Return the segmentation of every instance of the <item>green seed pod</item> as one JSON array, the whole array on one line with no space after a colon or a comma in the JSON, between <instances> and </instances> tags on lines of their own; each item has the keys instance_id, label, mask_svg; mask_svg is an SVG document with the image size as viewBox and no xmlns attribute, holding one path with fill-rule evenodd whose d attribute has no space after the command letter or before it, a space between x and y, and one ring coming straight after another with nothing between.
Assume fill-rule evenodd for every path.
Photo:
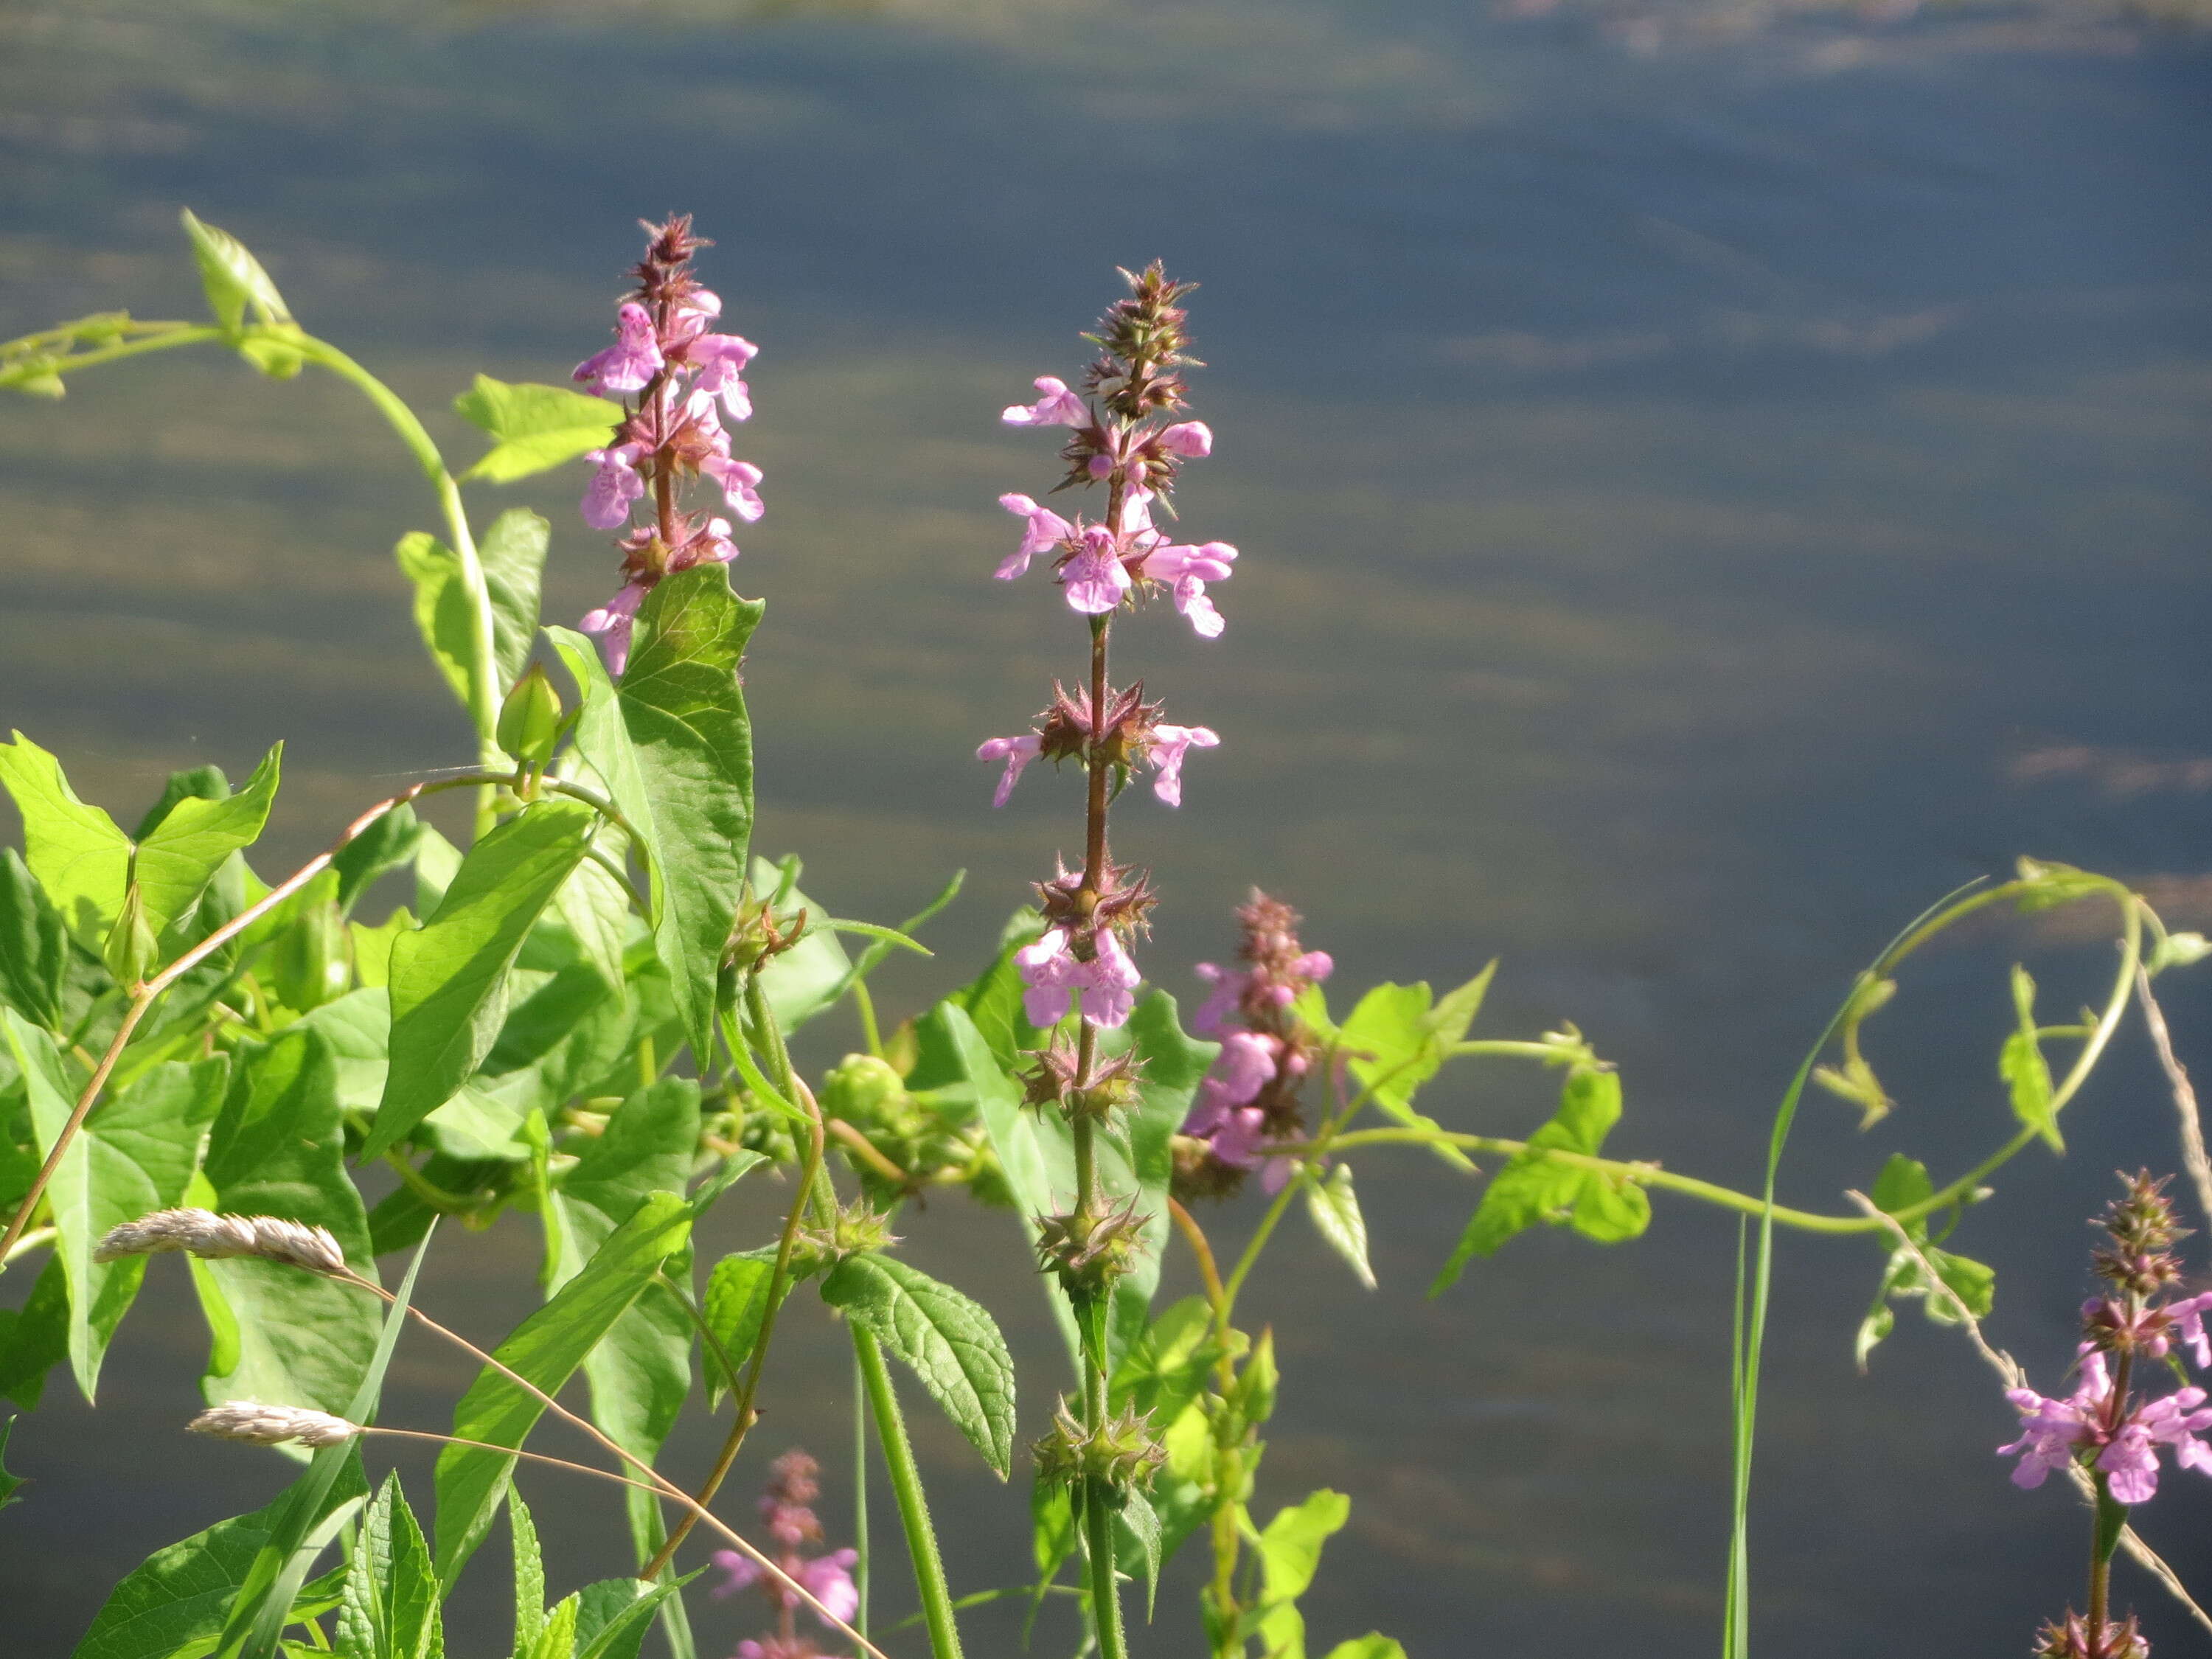
<instances>
[{"instance_id":1,"label":"green seed pod","mask_svg":"<svg viewBox=\"0 0 2212 1659\"><path fill-rule=\"evenodd\" d=\"M564 713L560 696L541 665L533 663L514 684L502 703L495 727L495 738L500 746L529 770L538 771L549 763L560 738Z\"/></svg>"},{"instance_id":2,"label":"green seed pod","mask_svg":"<svg viewBox=\"0 0 2212 1659\"><path fill-rule=\"evenodd\" d=\"M351 981L349 942L344 920L336 902L307 905L278 938L273 951L272 979L276 994L287 1007L306 1013L345 994Z\"/></svg>"},{"instance_id":3,"label":"green seed pod","mask_svg":"<svg viewBox=\"0 0 2212 1659\"><path fill-rule=\"evenodd\" d=\"M102 960L118 985L129 989L139 985L157 963L159 953L158 943L145 915L140 887L134 878L128 886L122 908L103 945Z\"/></svg>"}]
</instances>

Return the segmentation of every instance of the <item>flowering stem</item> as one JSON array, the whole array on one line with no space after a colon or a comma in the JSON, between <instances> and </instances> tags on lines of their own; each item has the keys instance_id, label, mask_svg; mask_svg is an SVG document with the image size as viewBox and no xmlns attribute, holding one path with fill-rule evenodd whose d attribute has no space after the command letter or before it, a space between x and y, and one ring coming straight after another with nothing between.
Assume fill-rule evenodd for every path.
<instances>
[{"instance_id":1,"label":"flowering stem","mask_svg":"<svg viewBox=\"0 0 2212 1659\"><path fill-rule=\"evenodd\" d=\"M906 1537L933 1651L937 1659L961 1659L962 1651L949 1587L912 1449L880 1347L874 1335L856 1321L849 1322L853 1343Z\"/></svg>"},{"instance_id":2,"label":"flowering stem","mask_svg":"<svg viewBox=\"0 0 2212 1659\"><path fill-rule=\"evenodd\" d=\"M344 848L390 812L416 799L449 789L506 781L504 778L472 774L436 781L420 782L375 805L347 826L337 841L240 915L217 928L135 990L112 1038L0 1240L0 1272L12 1258L17 1243L74 1139L95 1106L126 1045L151 1006L177 980L296 892L323 871Z\"/></svg>"}]
</instances>

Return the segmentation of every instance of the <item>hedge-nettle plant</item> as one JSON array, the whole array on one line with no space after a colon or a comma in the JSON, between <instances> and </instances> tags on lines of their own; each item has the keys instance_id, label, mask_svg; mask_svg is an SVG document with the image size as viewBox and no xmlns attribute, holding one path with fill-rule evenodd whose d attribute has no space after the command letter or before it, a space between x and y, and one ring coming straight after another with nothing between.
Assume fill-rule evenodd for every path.
<instances>
[{"instance_id":1,"label":"hedge-nettle plant","mask_svg":"<svg viewBox=\"0 0 2212 1659\"><path fill-rule=\"evenodd\" d=\"M1724 1653L1748 1652L1750 1463L1776 1230L1875 1241L1887 1253L1856 1346L1863 1364L1907 1299L1979 1336L1995 1275L1954 1247L2010 1158L2048 1145L2137 1000L2195 1129L2150 982L2206 953L2118 881L2044 862L1953 895L1907 927L1858 978L1781 1100L1762 1188L1747 1194L1607 1151L1624 1106L1621 1073L1571 1024L1533 1036L1474 1033L1495 963L1452 990L1384 983L1332 1010L1332 958L1304 945L1291 906L1257 890L1237 912L1234 965L1198 964L1205 994L1188 1019L1143 968L1155 880L1115 842L1112 808L1132 781L1176 807L1190 756L1222 740L1110 671L1115 626L1140 611L1188 622L1206 660L1236 647L1217 602L1237 550L1174 532L1177 475L1215 441L1186 407L1190 287L1147 266L1107 308L1076 384L1043 376L1001 422L1063 434L1056 489L999 498L1020 526L999 579L1048 568L1083 647L1026 731L982 743L1000 804L1039 760L1080 778L1083 817L979 973L901 1021L879 1018L870 975L963 890L959 873L899 928L840 918L801 889L799 860L756 857L754 745L738 667L765 606L732 587L735 526L762 516L761 471L731 453L755 346L723 329L688 217L652 224L611 340L558 386L477 379L453 406L490 444L457 474L417 416L363 366L302 327L251 252L186 215L213 316L206 324L89 316L0 344L0 386L58 398L76 374L157 350L220 344L277 380L316 368L360 389L417 463L438 517L394 550L426 650L473 726L474 764L440 768L357 813L322 854L273 881L251 864L280 780L278 749L239 787L211 766L179 772L135 820L81 800L56 757L19 733L0 759L25 835L0 857L0 1391L30 1410L58 1370L94 1400L109 1344L150 1273L163 1295L192 1294L210 1332L197 1432L290 1452L269 1506L172 1544L115 1589L80 1659L258 1659L332 1650L351 1659L432 1659L447 1597L503 1516L514 1563L516 1659L632 1659L646 1639L696 1659L684 1566L703 1528L721 1593L757 1591L775 1618L740 1659L921 1651L959 1659L963 1607L1018 1595L1033 1622L1073 1613L1086 1650L1122 1659L1139 1617L1215 1659L1307 1659L1304 1595L1350 1505L1328 1490L1274 1501L1261 1437L1285 1388L1272 1331L1239 1327L1239 1298L1293 1206L1364 1285L1376 1286L1353 1168L1382 1149L1418 1148L1480 1188L1432 1294L1539 1224L1617 1244L1647 1230L1655 1192L1735 1212L1747 1229L1729 1394L1736 1430ZM1898 1105L1863 1038L1918 951L1972 916L2101 903L2117 917L2115 978L2084 1016L2046 1024L2024 968L1996 1053L2007 1128L1986 1157L1943 1180L1899 1153L1845 1214L1777 1203L1779 1159L1808 1082L1881 1119ZM2143 1650L2135 1620L2112 1618L2109 1565L2121 1548L2191 1610L2179 1582L2126 1522L2167 1462L2204 1468L2212 1414L2179 1361L2204 1362L2206 1294L2182 1294L2176 1222L2160 1184L2138 1178L2112 1213L2072 1395L2044 1398L1991 1350L2022 1413L2021 1480L2062 1469L2095 1505L2089 1607L2051 1627L2046 1653L2117 1659ZM992 1312L898 1254L928 1194L953 1188L1017 1214L1071 1369L1053 1407L1017 1412L1017 1366ZM996 1475L1029 1483L1035 1582L954 1591L900 1396L917 1386ZM798 1390L849 1389L856 1427L854 1545L826 1548L813 1461L787 1451L742 1527L715 1507L767 1403ZM538 1234L542 1306L487 1351L416 1304L421 1264L511 1212ZM617 540L619 581L578 629L540 623L550 526L521 507L477 521L474 491L580 465L585 525ZM608 1576L550 1604L523 1478L613 1486L625 1513ZM1461 1060L1540 1065L1559 1076L1557 1109L1521 1135L1455 1127L1437 1079ZM465 1352L477 1374L438 1425L380 1422L382 1381L404 1330ZM904 1624L871 1623L868 1440L886 1474L921 1612ZM793 1379L775 1340L808 1284L850 1336L851 1372ZM438 1444L426 1529L394 1474L372 1488L365 1456L400 1440ZM1211 1556L1195 1619L1154 1605L1162 1563L1201 1536ZM859 1046L813 1078L793 1057L791 1033L849 1007ZM706 1468L665 1467L684 1413L728 1413ZM700 1261L699 1224L724 1207L747 1247ZM471 811L451 841L416 809L465 790ZM1334 1643L1328 1659L1403 1659L1374 1632ZM1159 1305L1170 1249L1185 1254L1200 1293ZM533 1449L547 1417L585 1438L581 1460Z\"/></svg>"}]
</instances>

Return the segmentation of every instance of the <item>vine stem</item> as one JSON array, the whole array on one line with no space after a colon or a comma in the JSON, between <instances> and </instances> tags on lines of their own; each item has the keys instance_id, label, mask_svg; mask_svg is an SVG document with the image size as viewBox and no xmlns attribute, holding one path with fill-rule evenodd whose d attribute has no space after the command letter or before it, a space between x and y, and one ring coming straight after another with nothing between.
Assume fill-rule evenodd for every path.
<instances>
[{"instance_id":1,"label":"vine stem","mask_svg":"<svg viewBox=\"0 0 2212 1659\"><path fill-rule=\"evenodd\" d=\"M878 1341L858 1321L848 1322L854 1349L912 1559L933 1652L938 1659L961 1659L962 1652L949 1587L912 1449Z\"/></svg>"},{"instance_id":2,"label":"vine stem","mask_svg":"<svg viewBox=\"0 0 2212 1659\"><path fill-rule=\"evenodd\" d=\"M0 1272L4 1267L69 1148L95 1106L130 1039L152 1006L175 981L321 873L346 847L392 811L415 800L447 789L504 782L504 778L471 774L458 777L419 782L375 805L349 824L335 842L255 902L137 988L115 1033L0 1240Z\"/></svg>"}]
</instances>

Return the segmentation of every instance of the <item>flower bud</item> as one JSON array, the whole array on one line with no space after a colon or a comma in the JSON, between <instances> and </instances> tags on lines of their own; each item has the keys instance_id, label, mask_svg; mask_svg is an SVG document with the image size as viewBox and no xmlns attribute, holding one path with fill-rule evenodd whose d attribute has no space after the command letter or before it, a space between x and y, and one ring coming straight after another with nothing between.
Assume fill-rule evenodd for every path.
<instances>
[{"instance_id":1,"label":"flower bud","mask_svg":"<svg viewBox=\"0 0 2212 1659\"><path fill-rule=\"evenodd\" d=\"M347 992L352 975L349 936L343 915L334 899L306 906L278 937L273 952L273 978L276 992L287 1008L307 1013Z\"/></svg>"},{"instance_id":2,"label":"flower bud","mask_svg":"<svg viewBox=\"0 0 2212 1659\"><path fill-rule=\"evenodd\" d=\"M102 960L118 985L130 991L141 984L159 960L158 943L144 910L142 891L134 878L129 884L118 917L103 945Z\"/></svg>"},{"instance_id":3,"label":"flower bud","mask_svg":"<svg viewBox=\"0 0 2212 1659\"><path fill-rule=\"evenodd\" d=\"M563 732L564 715L561 696L541 665L533 662L506 696L498 716L495 735L499 746L530 771L542 771L550 762Z\"/></svg>"}]
</instances>

